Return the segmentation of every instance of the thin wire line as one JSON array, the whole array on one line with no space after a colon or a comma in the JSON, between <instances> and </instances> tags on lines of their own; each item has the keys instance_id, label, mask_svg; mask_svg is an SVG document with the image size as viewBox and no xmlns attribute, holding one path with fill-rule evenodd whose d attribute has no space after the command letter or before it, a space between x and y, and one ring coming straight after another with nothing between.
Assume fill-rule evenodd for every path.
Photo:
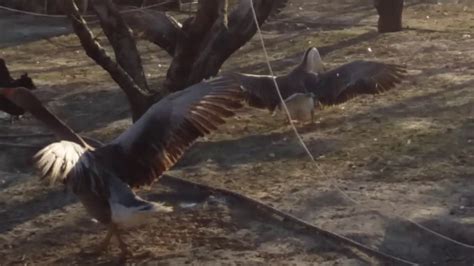
<instances>
[{"instance_id":1,"label":"thin wire line","mask_svg":"<svg viewBox=\"0 0 474 266\"><path fill-rule=\"evenodd\" d=\"M295 134L302 145L307 154L311 159L313 161L315 161L313 156L306 145L305 144L302 138L298 132L292 120L291 115L285 102L280 91L279 86L276 80L273 70L269 61L269 57L267 51L258 21L257 16L255 10L253 6L253 1L251 0L250 3L251 8L256 27L259 34L259 36L261 44L266 60L267 65L278 95L283 106L292 128Z\"/></svg>"},{"instance_id":2,"label":"thin wire line","mask_svg":"<svg viewBox=\"0 0 474 266\"><path fill-rule=\"evenodd\" d=\"M291 115L283 98L281 94L279 86L275 78L270 62L266 47L264 42L263 35L259 26L257 17L256 12L253 5L253 0L250 0L250 4L254 20L257 30L266 61L266 63L273 81L275 88L289 120L292 128L299 141L306 152L322 176L324 176L336 189L340 193L347 199L356 205L363 206L361 203L351 197L339 187L336 183L332 182L322 169L319 167L314 158L298 131L291 119ZM395 214L390 215L406 221L418 227L443 239L448 241L470 249L474 249L474 245L470 245L451 238L447 236L435 231L408 218L400 217L402 216ZM377 209L374 210L380 213L384 217L384 212Z\"/></svg>"},{"instance_id":3,"label":"thin wire line","mask_svg":"<svg viewBox=\"0 0 474 266\"><path fill-rule=\"evenodd\" d=\"M270 63L269 58L261 30L260 28L255 10L253 6L253 0L250 1L253 16L257 29L262 48L266 59L266 63L269 70L270 74L279 98L284 108L286 114L290 122L290 124L297 138L301 144L308 156L310 157L311 161L316 163L314 157L305 143L298 131L292 120L291 115L283 98L278 84L275 77L273 70ZM351 197L346 193L338 186L335 184L332 185L346 198L353 203L358 204L358 202ZM317 164L315 164L317 168L321 175L322 175L329 180L328 176L327 176Z\"/></svg>"},{"instance_id":4,"label":"thin wire line","mask_svg":"<svg viewBox=\"0 0 474 266\"><path fill-rule=\"evenodd\" d=\"M6 10L12 12L19 13L27 15L42 17L59 18L67 18L67 16L65 15L53 15L34 12L27 11L11 8L4 6L0 5L0 9ZM163 2L143 7L135 8L120 11L118 12L122 14L129 13L141 10L149 9L167 4L175 2L173 1L165 1L167 2ZM82 17L86 18L95 17L95 15L83 15Z\"/></svg>"}]
</instances>

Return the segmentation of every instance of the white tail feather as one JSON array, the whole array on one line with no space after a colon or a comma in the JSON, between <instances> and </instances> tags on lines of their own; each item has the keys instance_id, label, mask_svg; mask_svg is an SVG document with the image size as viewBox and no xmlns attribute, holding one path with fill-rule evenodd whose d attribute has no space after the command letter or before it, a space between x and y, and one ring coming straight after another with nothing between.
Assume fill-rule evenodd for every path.
<instances>
[{"instance_id":1,"label":"white tail feather","mask_svg":"<svg viewBox=\"0 0 474 266\"><path fill-rule=\"evenodd\" d=\"M57 182L63 182L79 160L81 155L87 150L80 145L73 142L65 141L59 141L51 144L42 149L34 156L35 166L40 171L42 179L47 179L51 185Z\"/></svg>"}]
</instances>

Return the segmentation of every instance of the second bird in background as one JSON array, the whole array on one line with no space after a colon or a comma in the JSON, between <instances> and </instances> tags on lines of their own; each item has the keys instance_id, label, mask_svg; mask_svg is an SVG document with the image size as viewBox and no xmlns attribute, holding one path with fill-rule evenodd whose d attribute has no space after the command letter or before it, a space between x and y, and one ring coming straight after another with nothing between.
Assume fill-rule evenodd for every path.
<instances>
[{"instance_id":1,"label":"second bird in background","mask_svg":"<svg viewBox=\"0 0 474 266\"><path fill-rule=\"evenodd\" d=\"M256 75L240 73L233 74L247 90L252 91L247 100L250 106L267 109L273 112L281 105L281 100L275 88L274 79L278 85L282 98L291 106L290 114L298 120L296 117L314 119L314 109L310 109L311 101L315 101L313 106L328 105L336 105L347 101L359 95L368 94L377 94L391 89L401 82L406 72L405 67L397 65L371 61L357 60L326 71L318 51L315 47L310 47L304 54L301 63L292 70L288 74L274 77L267 75Z\"/></svg>"}]
</instances>

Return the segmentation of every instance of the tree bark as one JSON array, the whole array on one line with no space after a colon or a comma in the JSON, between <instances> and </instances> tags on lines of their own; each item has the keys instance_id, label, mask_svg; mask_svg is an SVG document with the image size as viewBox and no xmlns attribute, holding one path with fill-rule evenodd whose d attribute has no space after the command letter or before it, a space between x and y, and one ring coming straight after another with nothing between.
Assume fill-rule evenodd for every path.
<instances>
[{"instance_id":1,"label":"tree bark","mask_svg":"<svg viewBox=\"0 0 474 266\"><path fill-rule=\"evenodd\" d=\"M67 0L66 11L70 18L75 32L88 56L105 69L126 94L131 107L134 122L155 102L159 100L168 93L181 90L202 80L216 75L224 62L237 50L252 38L256 32L256 27L251 8L251 0L240 0L230 8L228 0L199 0L197 13L185 21L182 26L173 18L159 11L140 11L133 15L120 13L112 0L99 0L91 1L92 6L98 16L103 30L114 50L117 62L114 62L96 40L79 12L73 0ZM131 22L131 26L141 31L146 39L153 42L168 52L173 58L162 89L156 92L149 92L142 64L135 40L127 22ZM289 0L253 0L259 26L270 16L277 13Z\"/></svg>"},{"instance_id":2,"label":"tree bark","mask_svg":"<svg viewBox=\"0 0 474 266\"><path fill-rule=\"evenodd\" d=\"M157 45L166 51L169 55L173 57L177 41L178 35L181 31L181 24L172 17L163 12L147 9L142 10L138 10L135 12L126 13L122 15L130 27L133 28L134 35L149 41Z\"/></svg>"},{"instance_id":3,"label":"tree bark","mask_svg":"<svg viewBox=\"0 0 474 266\"><path fill-rule=\"evenodd\" d=\"M212 1L201 0L198 13L194 19L183 22L182 32L178 37L175 54L169 69L167 75L164 85L167 90L172 91L177 91L185 88L204 79L216 75L224 62L237 50L251 39L256 32L256 27L252 13L250 0L240 0L230 14L227 14L227 7L225 3L215 3ZM253 0L254 6L256 12L259 25L262 25L265 20L271 15L277 13L279 8L286 4L287 0ZM210 4L214 6L207 6Z\"/></svg>"},{"instance_id":4,"label":"tree bark","mask_svg":"<svg viewBox=\"0 0 474 266\"><path fill-rule=\"evenodd\" d=\"M402 31L402 14L403 10L404 0L374 0L374 5L379 15L378 26L378 31L381 33Z\"/></svg>"},{"instance_id":5,"label":"tree bark","mask_svg":"<svg viewBox=\"0 0 474 266\"><path fill-rule=\"evenodd\" d=\"M116 6L113 4L112 0L92 0L92 6L99 18L103 30L114 50L116 61L130 76L138 86L138 87L146 92L150 92L145 76L140 57L135 40L129 27L118 11Z\"/></svg>"},{"instance_id":6,"label":"tree bark","mask_svg":"<svg viewBox=\"0 0 474 266\"><path fill-rule=\"evenodd\" d=\"M87 55L108 72L112 78L121 88L127 96L132 112L132 119L135 121L145 112L151 104L150 101L150 97L142 93L140 88L122 67L111 59L106 52L96 40L93 34L89 29L85 21L79 12L77 7L74 2L74 0L66 1L65 8L66 13L70 18L73 29L78 37Z\"/></svg>"}]
</instances>

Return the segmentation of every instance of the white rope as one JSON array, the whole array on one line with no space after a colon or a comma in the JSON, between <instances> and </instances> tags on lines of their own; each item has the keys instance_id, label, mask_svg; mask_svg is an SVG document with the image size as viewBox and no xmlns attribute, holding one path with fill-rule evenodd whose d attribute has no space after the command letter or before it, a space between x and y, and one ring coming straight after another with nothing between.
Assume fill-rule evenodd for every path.
<instances>
[{"instance_id":1,"label":"white rope","mask_svg":"<svg viewBox=\"0 0 474 266\"><path fill-rule=\"evenodd\" d=\"M270 63L269 58L261 31L258 21L257 17L256 12L253 5L253 0L250 0L250 4L252 11L253 16L257 30L258 34L259 32L259 36L261 44L266 60L267 65L278 95L283 106L287 116L290 122L290 124L294 132L307 154L311 159L313 161L315 161L313 156L299 133L292 120L291 115L283 98L281 93L272 68Z\"/></svg>"},{"instance_id":2,"label":"white rope","mask_svg":"<svg viewBox=\"0 0 474 266\"><path fill-rule=\"evenodd\" d=\"M278 84L272 69L266 47L264 41L263 35L259 26L257 17L256 12L253 5L253 0L250 0L250 4L253 16L254 21L256 25L257 31L261 44L264 54L267 66L273 81L275 88L289 120L292 128L297 138L308 155L322 176L323 176L335 187L338 192L351 202L359 206L363 206L361 203L354 199L345 192L335 183L337 181L332 182L331 180L320 167L319 167L314 158L298 131L291 118L291 115L283 98ZM389 216L393 216L406 221L424 230L445 240L470 249L474 249L474 245L470 245L451 238L426 227L408 218L405 218L397 214L385 214L385 215ZM384 212L377 209L374 209L380 214L384 216Z\"/></svg>"},{"instance_id":3,"label":"white rope","mask_svg":"<svg viewBox=\"0 0 474 266\"><path fill-rule=\"evenodd\" d=\"M303 148L312 162L316 162L312 154L302 138L292 120L291 115L287 106L282 96L279 86L277 82L272 68L270 62L269 58L263 37L258 21L257 17L256 12L253 5L253 0L250 0L250 4L252 11L253 16L257 29L257 30L266 61L267 66L273 81L275 88L282 104L284 108L286 114L290 122L291 127L300 143ZM334 187L346 198L353 203L358 204L358 202L352 198L346 193L337 185L333 184ZM321 168L316 164L315 165L321 175L330 180Z\"/></svg>"}]
</instances>

